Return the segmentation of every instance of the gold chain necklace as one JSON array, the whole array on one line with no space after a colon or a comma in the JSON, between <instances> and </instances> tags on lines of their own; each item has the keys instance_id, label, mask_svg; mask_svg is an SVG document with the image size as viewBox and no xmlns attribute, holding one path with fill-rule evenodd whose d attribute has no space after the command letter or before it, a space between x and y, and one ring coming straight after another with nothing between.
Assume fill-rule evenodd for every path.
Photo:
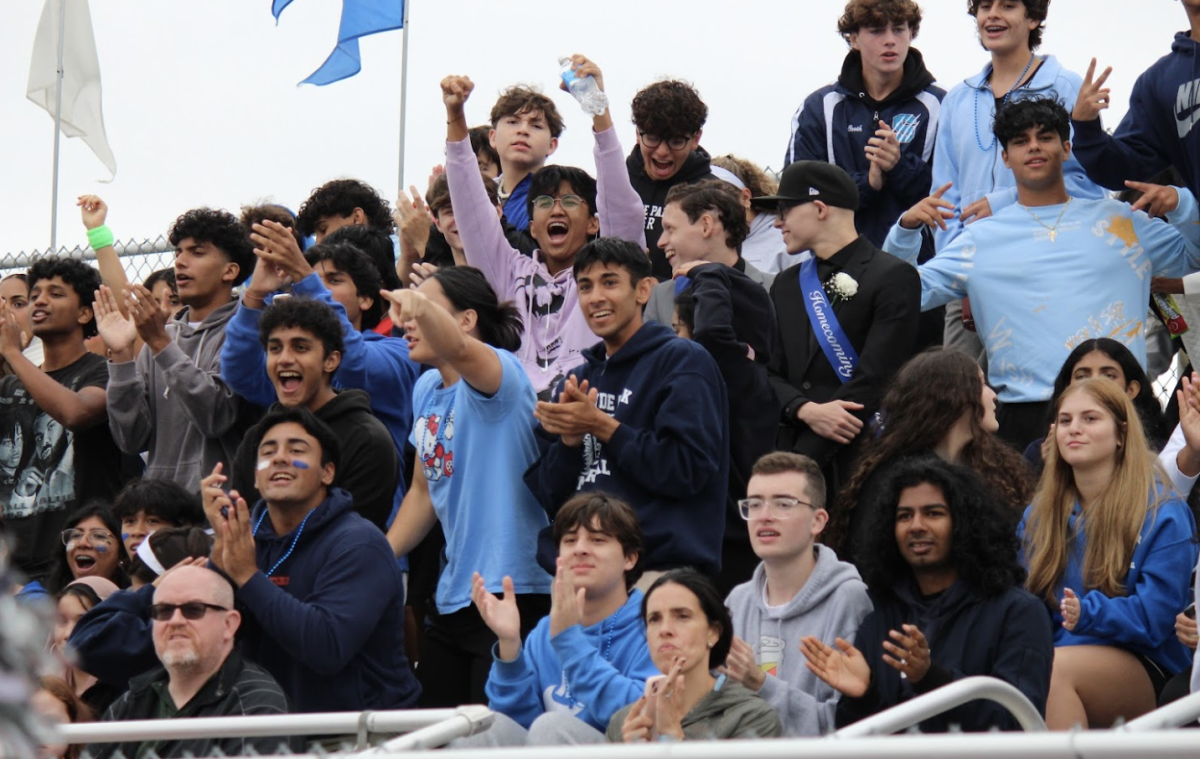
<instances>
[{"instance_id":1,"label":"gold chain necklace","mask_svg":"<svg viewBox=\"0 0 1200 759\"><path fill-rule=\"evenodd\" d=\"M1057 229L1073 197L1069 197L1064 205L1052 227L1046 224L1028 207L1022 204L1018 204L1025 210L1043 227L1048 231L1049 240L1051 243L1055 242L1057 235Z\"/></svg>"}]
</instances>

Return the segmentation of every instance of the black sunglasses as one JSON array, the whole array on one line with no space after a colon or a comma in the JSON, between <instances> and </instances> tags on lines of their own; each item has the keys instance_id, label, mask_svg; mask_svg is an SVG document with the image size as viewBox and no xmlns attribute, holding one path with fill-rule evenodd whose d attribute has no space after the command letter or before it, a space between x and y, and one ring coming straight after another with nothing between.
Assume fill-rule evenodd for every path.
<instances>
[{"instance_id":1,"label":"black sunglasses","mask_svg":"<svg viewBox=\"0 0 1200 759\"><path fill-rule=\"evenodd\" d=\"M196 601L180 604L158 603L151 606L149 610L151 618L156 621L165 622L173 618L176 609L180 610L184 618L188 620L198 620L204 617L210 609L225 612L229 611L229 609L209 603Z\"/></svg>"}]
</instances>

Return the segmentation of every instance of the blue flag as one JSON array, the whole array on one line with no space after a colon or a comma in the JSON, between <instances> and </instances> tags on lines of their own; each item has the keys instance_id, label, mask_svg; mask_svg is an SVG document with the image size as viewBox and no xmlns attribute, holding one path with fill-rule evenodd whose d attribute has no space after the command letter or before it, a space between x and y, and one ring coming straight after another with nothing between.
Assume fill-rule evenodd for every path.
<instances>
[{"instance_id":1,"label":"blue flag","mask_svg":"<svg viewBox=\"0 0 1200 759\"><path fill-rule=\"evenodd\" d=\"M300 84L326 85L353 76L361 70L361 60L358 39L363 36L401 28L403 24L404 0L344 0L338 35L338 44L321 66ZM293 0L272 0L272 12L277 21L280 15Z\"/></svg>"}]
</instances>

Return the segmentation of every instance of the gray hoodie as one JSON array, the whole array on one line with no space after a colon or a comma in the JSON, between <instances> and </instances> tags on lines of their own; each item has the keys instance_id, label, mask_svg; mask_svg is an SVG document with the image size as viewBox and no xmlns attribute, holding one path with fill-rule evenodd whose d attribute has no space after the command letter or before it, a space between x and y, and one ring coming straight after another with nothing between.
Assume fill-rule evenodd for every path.
<instances>
[{"instance_id":1,"label":"gray hoodie","mask_svg":"<svg viewBox=\"0 0 1200 759\"><path fill-rule=\"evenodd\" d=\"M840 561L833 549L817 544L817 565L800 591L787 605L769 610L765 602L766 573L762 562L758 565L751 580L733 589L727 599L736 635L752 645L758 665L768 674L759 694L778 712L787 736L820 736L834 729L838 693L810 672L799 649L800 638L811 634L830 646L838 636L853 643L860 623L873 610L865 585L854 565Z\"/></svg>"},{"instance_id":2,"label":"gray hoodie","mask_svg":"<svg viewBox=\"0 0 1200 759\"><path fill-rule=\"evenodd\" d=\"M235 299L211 313L194 329L187 321L190 309L184 308L166 328L173 341L155 357L146 345L134 362L110 363L107 407L111 432L118 447L128 454L148 453L145 478L170 479L189 491L198 492L200 480L210 472L217 461L231 465L245 427L238 422L245 403L220 378L220 356L226 325L238 306Z\"/></svg>"},{"instance_id":3,"label":"gray hoodie","mask_svg":"<svg viewBox=\"0 0 1200 759\"><path fill-rule=\"evenodd\" d=\"M714 689L704 696L681 720L685 740L712 740L766 738L780 737L781 733L779 717L759 696L736 682L720 676ZM609 721L606 737L609 742L621 742L623 724L634 704L630 704L617 711Z\"/></svg>"}]
</instances>

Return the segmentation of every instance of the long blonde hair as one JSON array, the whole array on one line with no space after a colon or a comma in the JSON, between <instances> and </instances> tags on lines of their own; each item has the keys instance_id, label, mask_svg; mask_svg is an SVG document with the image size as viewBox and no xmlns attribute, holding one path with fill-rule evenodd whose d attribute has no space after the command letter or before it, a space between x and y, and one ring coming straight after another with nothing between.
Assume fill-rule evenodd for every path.
<instances>
[{"instance_id":1,"label":"long blonde hair","mask_svg":"<svg viewBox=\"0 0 1200 759\"><path fill-rule=\"evenodd\" d=\"M1115 423L1119 444L1115 454L1115 468L1107 487L1095 502L1085 508L1073 535L1068 526L1074 504L1080 500L1071 466L1062 459L1056 442L1050 446L1044 470L1034 496L1024 536L1024 547L1029 570L1026 585L1030 591L1052 603L1058 603L1054 591L1065 575L1076 540L1085 540L1082 573L1085 589L1097 589L1111 597L1124 595L1126 590L1124 582L1136 544L1147 516L1158 508L1157 486L1166 482L1147 443L1140 419L1130 400L1117 384L1108 379L1094 378L1071 385L1061 394L1055 406L1056 416L1066 398L1078 393L1085 393L1097 401Z\"/></svg>"}]
</instances>

